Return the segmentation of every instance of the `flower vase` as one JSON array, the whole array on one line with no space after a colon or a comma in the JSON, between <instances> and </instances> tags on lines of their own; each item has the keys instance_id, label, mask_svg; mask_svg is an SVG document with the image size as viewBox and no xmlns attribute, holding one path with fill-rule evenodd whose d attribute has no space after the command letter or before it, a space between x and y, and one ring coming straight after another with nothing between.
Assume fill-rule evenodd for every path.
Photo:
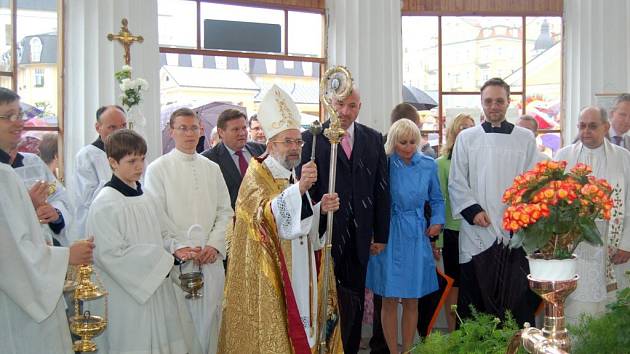
<instances>
[{"instance_id":1,"label":"flower vase","mask_svg":"<svg viewBox=\"0 0 630 354\"><path fill-rule=\"evenodd\" d=\"M564 281L573 279L577 273L577 258L575 254L571 258L565 259L546 259L540 254L532 254L534 255L527 256L529 264L530 272L532 278L541 281Z\"/></svg>"},{"instance_id":2,"label":"flower vase","mask_svg":"<svg viewBox=\"0 0 630 354\"><path fill-rule=\"evenodd\" d=\"M144 115L139 105L134 105L129 108L127 112L127 127L132 130L141 129L145 126L146 122Z\"/></svg>"}]
</instances>

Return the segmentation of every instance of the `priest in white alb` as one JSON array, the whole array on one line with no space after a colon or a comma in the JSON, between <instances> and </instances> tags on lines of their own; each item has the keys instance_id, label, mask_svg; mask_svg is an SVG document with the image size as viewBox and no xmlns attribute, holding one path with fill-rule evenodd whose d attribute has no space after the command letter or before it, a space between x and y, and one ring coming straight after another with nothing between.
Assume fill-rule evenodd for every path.
<instances>
[{"instance_id":1,"label":"priest in white alb","mask_svg":"<svg viewBox=\"0 0 630 354\"><path fill-rule=\"evenodd\" d=\"M236 204L236 220L233 232L229 236L228 278L226 283L225 302L219 349L220 353L310 353L318 342L318 305L320 296L314 251L324 247L325 237L318 233L320 212L336 211L339 207L338 195L324 195L321 202L312 206L307 191L317 179L317 168L313 161L302 166L300 181L296 179L294 168L300 163L303 143L300 131L300 113L289 95L274 85L267 93L258 111L258 118L267 137L267 152L260 157L252 159L242 184ZM337 324L330 328L333 340L328 343L329 352L338 353L342 348Z\"/></svg>"},{"instance_id":2,"label":"priest in white alb","mask_svg":"<svg viewBox=\"0 0 630 354\"><path fill-rule=\"evenodd\" d=\"M587 107L581 110L578 127L578 141L558 151L554 160L567 160L566 170L572 169L578 162L591 166L594 177L606 179L613 189L612 198L614 203L610 221L596 220L597 227L602 237L604 246L593 246L585 242L580 243L575 252L577 256L577 270L580 277L577 288L568 298L565 305L565 315L570 323L576 323L582 313L597 315L604 313L606 309L605 305L614 299L615 290L628 287L628 279L624 272L629 269L630 249L630 212L625 210L625 205L630 205L630 151L611 143L605 136L610 128L605 109L597 107Z\"/></svg>"},{"instance_id":3,"label":"priest in white alb","mask_svg":"<svg viewBox=\"0 0 630 354\"><path fill-rule=\"evenodd\" d=\"M62 293L68 265L91 263L93 243L89 240L73 244L70 248L49 246L44 236L35 209L41 205L31 199L22 180L8 163L0 162L0 352L4 354L47 353L72 353L70 336ZM18 95L8 89L0 87L0 153L7 155L16 147L21 138L24 123Z\"/></svg>"},{"instance_id":4,"label":"priest in white alb","mask_svg":"<svg viewBox=\"0 0 630 354\"><path fill-rule=\"evenodd\" d=\"M510 311L521 326L525 322L534 323L534 312L540 300L529 288L526 276L530 272L523 248L508 249L510 233L502 228L502 217L507 206L502 201L503 192L512 184L515 177L533 167L536 154L536 144L533 134L529 131L506 121L506 114L510 101L510 88L501 78L492 78L481 87L481 103L486 121L479 125L461 132L457 137L452 156L448 187L454 218L464 218L460 228L459 241L460 284L458 303L458 312L461 317L471 317L470 305L475 306L476 310L504 318L506 311Z\"/></svg>"},{"instance_id":5,"label":"priest in white alb","mask_svg":"<svg viewBox=\"0 0 630 354\"><path fill-rule=\"evenodd\" d=\"M83 239L87 237L85 231L88 211L92 202L102 187L110 180L112 173L104 149L104 142L108 135L115 131L126 127L126 116L123 108L119 106L102 106L97 110L95 128L99 136L94 142L81 148L75 158L75 172L73 176L74 180L70 190L75 209L75 221L71 229L71 238L78 239Z\"/></svg>"},{"instance_id":6,"label":"priest in white alb","mask_svg":"<svg viewBox=\"0 0 630 354\"><path fill-rule=\"evenodd\" d=\"M221 308L225 278L223 262L226 252L225 237L227 225L232 222L233 212L227 187L218 165L195 151L200 134L200 120L193 111L187 108L181 108L172 113L169 124L175 146L173 150L157 159L148 166L145 178L145 190L154 197L175 229L175 235L170 244L170 251L179 262L187 261L181 267L183 272L197 271L200 264L204 278L203 297L195 299L185 299L186 294L177 286L178 301L184 302L191 314L203 352L212 354L216 353L221 315ZM175 282L178 278L180 266L175 266L171 277Z\"/></svg>"}]
</instances>

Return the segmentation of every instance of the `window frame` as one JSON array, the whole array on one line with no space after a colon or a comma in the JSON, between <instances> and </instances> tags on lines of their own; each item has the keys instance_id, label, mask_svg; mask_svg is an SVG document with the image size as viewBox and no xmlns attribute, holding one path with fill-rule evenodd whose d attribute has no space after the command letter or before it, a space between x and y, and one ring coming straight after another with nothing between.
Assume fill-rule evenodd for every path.
<instances>
[{"instance_id":1,"label":"window frame","mask_svg":"<svg viewBox=\"0 0 630 354\"><path fill-rule=\"evenodd\" d=\"M551 13L547 14L541 13L486 13L482 14L473 12L467 13L420 13L413 11L402 11L402 17L432 17L437 18L438 34L438 115L437 119L438 129L428 130L421 130L421 134L438 133L438 155L445 137L444 121L446 118L443 103L443 96L470 95L480 95L480 91L443 91L443 54L442 21L443 17L466 17L470 16L479 17L510 17L521 18L522 31L523 35L521 45L521 60L522 90L510 92L510 96L520 96L523 104L520 110L520 114L526 114L527 86L527 53L526 49L527 41L527 28L526 23L528 17L558 17L564 24L564 19L561 14ZM564 54L563 50L564 40L560 44L561 57L560 62L561 79L560 84L560 112L563 111L562 107L564 100L564 90L563 86L564 78ZM561 147L563 144L563 137L562 132L564 129L566 119L563 113L560 118L560 129L538 129L538 135L549 133L556 133L560 134L561 142Z\"/></svg>"},{"instance_id":2,"label":"window frame","mask_svg":"<svg viewBox=\"0 0 630 354\"><path fill-rule=\"evenodd\" d=\"M64 178L64 112L64 99L65 95L64 84L64 66L65 12L64 0L57 0L57 60L56 64L57 70L57 126L55 127L24 127L23 132L31 131L54 132L58 134L58 158L59 174L58 179L63 182ZM17 0L9 0L9 6L11 14L11 71L0 71L0 76L11 78L11 89L18 94L18 71L19 63L17 59L17 49L18 45L17 36L17 13L18 9L17 4Z\"/></svg>"},{"instance_id":3,"label":"window frame","mask_svg":"<svg viewBox=\"0 0 630 354\"><path fill-rule=\"evenodd\" d=\"M225 57L262 59L268 59L280 61L287 61L319 63L319 78L321 79L327 68L327 36L326 32L327 24L327 18L325 9L312 8L282 4L260 3L244 1L199 0L183 0L196 3L196 48L189 48L173 46L163 46L159 44L159 54L180 54ZM244 51L233 51L208 49L202 48L201 37L201 3L209 3L225 5L241 6L265 9L283 10L284 14L284 26L283 41L284 53L278 54ZM322 29L322 55L318 57L310 56L302 56L289 54L289 12L300 12L320 14L323 18ZM325 120L325 111L320 101L319 108L319 117L320 121Z\"/></svg>"}]
</instances>

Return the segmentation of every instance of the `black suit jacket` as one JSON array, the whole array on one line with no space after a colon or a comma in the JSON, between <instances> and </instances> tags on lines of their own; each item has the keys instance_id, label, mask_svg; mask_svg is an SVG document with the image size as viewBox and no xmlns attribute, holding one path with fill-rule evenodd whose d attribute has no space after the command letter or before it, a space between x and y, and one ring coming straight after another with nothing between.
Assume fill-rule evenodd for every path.
<instances>
[{"instance_id":1,"label":"black suit jacket","mask_svg":"<svg viewBox=\"0 0 630 354\"><path fill-rule=\"evenodd\" d=\"M232 209L234 209L242 179L240 172L229 152L222 141L214 147L202 153L202 155L217 163L220 167L223 176L227 185L230 196ZM266 149L265 145L253 142L247 142L245 147L252 157L257 157L263 154Z\"/></svg>"},{"instance_id":2,"label":"black suit jacket","mask_svg":"<svg viewBox=\"0 0 630 354\"><path fill-rule=\"evenodd\" d=\"M336 189L340 199L340 208L334 215L332 246L332 256L338 260L351 245L355 249L359 260L365 267L369 257L369 248L372 241L379 243L387 243L389 234L390 206L389 180L387 160L384 150L382 134L355 121L353 152L349 161L341 146L338 146ZM317 138L316 151L316 160L318 175L318 179L309 192L314 201L321 200L322 195L328 192L331 144L321 133ZM313 136L309 131L305 131L303 135L304 145L302 157L302 165L310 160ZM320 233L325 232L327 220L324 214L320 220ZM329 126L329 121L323 124L324 129Z\"/></svg>"}]
</instances>

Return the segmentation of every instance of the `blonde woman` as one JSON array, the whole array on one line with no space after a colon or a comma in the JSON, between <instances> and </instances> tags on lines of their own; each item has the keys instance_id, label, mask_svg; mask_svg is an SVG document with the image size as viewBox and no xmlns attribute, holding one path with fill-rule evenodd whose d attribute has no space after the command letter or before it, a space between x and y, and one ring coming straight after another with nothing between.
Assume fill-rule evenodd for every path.
<instances>
[{"instance_id":1,"label":"blonde woman","mask_svg":"<svg viewBox=\"0 0 630 354\"><path fill-rule=\"evenodd\" d=\"M459 285L459 248L458 243L460 220L454 220L452 216L451 209L450 200L448 192L448 179L453 148L458 134L462 131L475 125L473 118L469 115L463 114L458 114L447 128L447 133L446 142L441 151L441 155L437 160L439 181L442 193L445 198L445 205L446 215L443 233L443 247L442 254L445 274L454 279L453 286L446 299L445 303L447 311L447 320L449 332L454 330L456 325L456 314L450 311L451 305L457 304Z\"/></svg>"},{"instance_id":2,"label":"blonde woman","mask_svg":"<svg viewBox=\"0 0 630 354\"><path fill-rule=\"evenodd\" d=\"M376 294L382 296L381 320L386 341L391 353L397 353L397 307L400 298L403 305L402 325L403 353L411 348L418 318L418 298L438 290L438 285L433 254L428 236L434 237L438 235L444 222L444 200L441 194L437 172L437 165L433 159L418 152L417 148L420 141L420 132L416 124L408 119L401 119L391 126L385 146L385 151L388 156L391 202L391 216L389 230L389 239L384 251L369 258L366 286ZM428 228L424 213L425 201L431 205L432 215Z\"/></svg>"}]
</instances>

